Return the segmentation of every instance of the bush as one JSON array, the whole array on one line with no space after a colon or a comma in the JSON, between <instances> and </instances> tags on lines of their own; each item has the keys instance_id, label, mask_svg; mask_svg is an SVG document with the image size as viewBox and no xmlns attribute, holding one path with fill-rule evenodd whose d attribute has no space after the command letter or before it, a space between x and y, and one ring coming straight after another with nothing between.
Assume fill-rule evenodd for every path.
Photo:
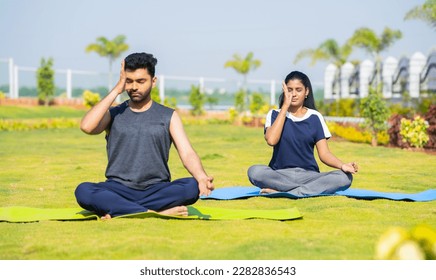
<instances>
[{"instance_id":1,"label":"bush","mask_svg":"<svg viewBox=\"0 0 436 280\"><path fill-rule=\"evenodd\" d=\"M94 93L88 90L85 90L82 96L84 101L84 105L89 108L90 108L96 105L100 100L100 96L98 93Z\"/></svg>"},{"instance_id":2,"label":"bush","mask_svg":"<svg viewBox=\"0 0 436 280\"><path fill-rule=\"evenodd\" d=\"M53 129L68 128L72 128L79 127L79 120L77 119L53 118L55 119L41 119L19 120L8 120L0 119L0 131L25 131L39 129Z\"/></svg>"},{"instance_id":3,"label":"bush","mask_svg":"<svg viewBox=\"0 0 436 280\"><path fill-rule=\"evenodd\" d=\"M260 114L259 113L262 108L266 103L264 99L262 94L256 92L251 95L251 102L249 106L250 112L254 115Z\"/></svg>"},{"instance_id":4,"label":"bush","mask_svg":"<svg viewBox=\"0 0 436 280\"><path fill-rule=\"evenodd\" d=\"M394 114L389 118L388 123L389 127L388 131L389 139L389 145L396 147L405 148L409 148L410 146L407 142L403 141L403 139L400 133L401 125L401 119L405 118L405 116L400 114Z\"/></svg>"},{"instance_id":5,"label":"bush","mask_svg":"<svg viewBox=\"0 0 436 280\"><path fill-rule=\"evenodd\" d=\"M189 103L190 103L192 107L191 112L192 115L197 116L204 114L204 104L206 100L205 96L201 91L199 86L192 85L191 87L191 91L189 97Z\"/></svg>"},{"instance_id":6,"label":"bush","mask_svg":"<svg viewBox=\"0 0 436 280\"><path fill-rule=\"evenodd\" d=\"M365 131L361 131L359 128L352 125L342 125L338 123L332 122L328 122L327 124L331 133L336 136L340 137L349 141L359 143L372 143L372 136L369 132ZM384 131L380 131L377 135L377 144L385 145L389 142L389 138L388 134Z\"/></svg>"},{"instance_id":7,"label":"bush","mask_svg":"<svg viewBox=\"0 0 436 280\"><path fill-rule=\"evenodd\" d=\"M413 121L405 118L401 119L400 135L403 137L403 141L408 143L412 146L418 148L423 148L429 139L427 132L429 125L424 119L419 116L416 116Z\"/></svg>"},{"instance_id":8,"label":"bush","mask_svg":"<svg viewBox=\"0 0 436 280\"><path fill-rule=\"evenodd\" d=\"M41 64L36 73L37 83L38 99L41 104L48 106L53 97L55 93L54 73L53 66L53 60L54 59L50 58L46 61L43 57L41 60Z\"/></svg>"},{"instance_id":9,"label":"bush","mask_svg":"<svg viewBox=\"0 0 436 280\"><path fill-rule=\"evenodd\" d=\"M425 225L419 225L409 231L400 227L392 227L382 234L376 246L376 250L375 259L388 260L432 260L436 259L436 232L431 228Z\"/></svg>"},{"instance_id":10,"label":"bush","mask_svg":"<svg viewBox=\"0 0 436 280\"><path fill-rule=\"evenodd\" d=\"M432 149L436 149L436 105L431 105L428 111L424 116L429 125L427 132L429 137L429 141L425 147L428 148Z\"/></svg>"}]
</instances>

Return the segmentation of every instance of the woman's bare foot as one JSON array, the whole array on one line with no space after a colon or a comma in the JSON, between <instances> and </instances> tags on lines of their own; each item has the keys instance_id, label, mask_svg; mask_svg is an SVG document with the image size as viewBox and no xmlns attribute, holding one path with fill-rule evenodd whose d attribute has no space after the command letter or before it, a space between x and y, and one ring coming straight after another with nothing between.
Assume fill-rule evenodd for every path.
<instances>
[{"instance_id":1,"label":"woman's bare foot","mask_svg":"<svg viewBox=\"0 0 436 280\"><path fill-rule=\"evenodd\" d=\"M106 215L101 217L102 220L110 220L112 218L110 214L106 214Z\"/></svg>"},{"instance_id":2,"label":"woman's bare foot","mask_svg":"<svg viewBox=\"0 0 436 280\"><path fill-rule=\"evenodd\" d=\"M264 188L260 190L260 194L267 194L276 193L279 191L272 189L268 188Z\"/></svg>"},{"instance_id":3,"label":"woman's bare foot","mask_svg":"<svg viewBox=\"0 0 436 280\"><path fill-rule=\"evenodd\" d=\"M161 211L157 212L157 213L165 215L182 216L188 216L188 208L185 206L178 206L171 208Z\"/></svg>"}]
</instances>

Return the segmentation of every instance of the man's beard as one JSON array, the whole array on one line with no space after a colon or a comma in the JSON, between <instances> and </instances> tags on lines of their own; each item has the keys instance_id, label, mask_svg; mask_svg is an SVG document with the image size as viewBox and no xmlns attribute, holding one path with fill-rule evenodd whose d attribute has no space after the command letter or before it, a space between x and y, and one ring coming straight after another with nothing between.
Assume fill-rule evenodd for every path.
<instances>
[{"instance_id":1,"label":"man's beard","mask_svg":"<svg viewBox=\"0 0 436 280\"><path fill-rule=\"evenodd\" d=\"M131 102L136 103L140 103L146 101L150 95L150 92L144 94L140 94L136 92L128 92L129 97Z\"/></svg>"}]
</instances>

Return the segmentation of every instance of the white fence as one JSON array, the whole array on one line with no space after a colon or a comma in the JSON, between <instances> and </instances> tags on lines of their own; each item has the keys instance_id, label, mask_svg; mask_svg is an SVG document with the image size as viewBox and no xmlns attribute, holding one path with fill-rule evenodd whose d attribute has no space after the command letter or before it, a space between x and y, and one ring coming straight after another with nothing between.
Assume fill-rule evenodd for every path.
<instances>
[{"instance_id":1,"label":"white fence","mask_svg":"<svg viewBox=\"0 0 436 280\"><path fill-rule=\"evenodd\" d=\"M208 94L217 93L235 93L241 86L241 81L230 79L207 77L194 77L158 75L158 83L159 93L162 100L166 97L166 90L179 87L189 90L191 85L195 85L200 87L201 92ZM13 58L0 58L0 85L8 85L9 89L6 95L10 98L17 98L21 97L20 90L25 84L36 88L36 67L21 66L14 64ZM108 73L67 69L54 69L55 75L56 86L60 88L60 85L65 88L65 97L69 99L78 97L73 95L73 89L78 87L83 88L88 88L92 87L89 82L90 78L95 86L103 87L107 88L108 80ZM248 80L248 89L252 91L261 92L268 94L267 99L270 104L275 104L278 95L281 91L281 81L277 80ZM87 78L88 82L82 81Z\"/></svg>"}]
</instances>

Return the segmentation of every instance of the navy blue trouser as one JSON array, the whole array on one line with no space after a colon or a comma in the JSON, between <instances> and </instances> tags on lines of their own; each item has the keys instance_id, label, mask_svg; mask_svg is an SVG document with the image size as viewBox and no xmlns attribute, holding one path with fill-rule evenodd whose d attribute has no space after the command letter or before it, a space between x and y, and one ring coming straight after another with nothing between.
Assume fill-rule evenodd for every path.
<instances>
[{"instance_id":1,"label":"navy blue trouser","mask_svg":"<svg viewBox=\"0 0 436 280\"><path fill-rule=\"evenodd\" d=\"M171 182L158 183L150 186L143 190L133 189L113 180L108 180L104 182L96 183L85 182L78 185L75 191L76 200L81 207L102 216L108 214L113 217L126 214L142 212L149 210L160 211L177 206L194 204L198 199L199 195L198 183L193 177L175 180Z\"/></svg>"}]
</instances>

